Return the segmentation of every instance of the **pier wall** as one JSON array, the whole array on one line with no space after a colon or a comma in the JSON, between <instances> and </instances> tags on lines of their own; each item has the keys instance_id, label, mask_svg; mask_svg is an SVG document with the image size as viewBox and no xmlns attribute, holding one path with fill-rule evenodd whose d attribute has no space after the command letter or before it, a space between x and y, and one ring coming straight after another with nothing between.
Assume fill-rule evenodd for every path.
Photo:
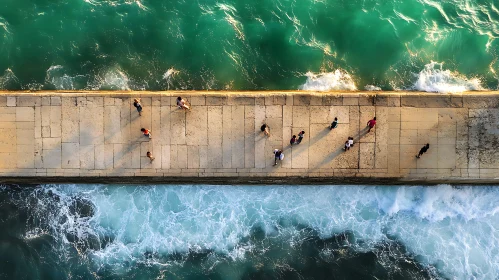
<instances>
[{"instance_id":1,"label":"pier wall","mask_svg":"<svg viewBox=\"0 0 499 280\"><path fill-rule=\"evenodd\" d=\"M181 182L292 183L393 182L417 181L422 182L495 182L499 175L499 92L477 92L458 94L441 94L406 92L366 92L344 93L294 92L288 91L274 92L71 92L0 92L0 181L66 182ZM184 111L176 106L177 95L186 98L192 105L192 111ZM306 136L299 145L289 146L290 137L303 130ZM273 152L275 148L283 150L286 158L275 167ZM133 98L142 98L143 112L140 117L133 105ZM377 116L377 125L369 134L366 130L366 124L373 116ZM348 151L343 151L344 143L349 136L355 137L355 145ZM430 143L430 150L419 159L414 156L425 143ZM271 128L271 137L265 137L259 128L264 122ZM328 126L336 116L340 120L337 129L329 130ZM142 136L141 127L152 130L152 139ZM152 162L145 156L149 150L156 159Z\"/></svg>"}]
</instances>

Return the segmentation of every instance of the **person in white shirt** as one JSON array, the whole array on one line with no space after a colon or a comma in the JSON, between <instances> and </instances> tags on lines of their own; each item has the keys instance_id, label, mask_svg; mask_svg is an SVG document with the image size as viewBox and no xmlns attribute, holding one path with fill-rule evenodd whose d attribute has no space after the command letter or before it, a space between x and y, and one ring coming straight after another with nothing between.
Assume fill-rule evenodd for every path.
<instances>
[{"instance_id":1,"label":"person in white shirt","mask_svg":"<svg viewBox=\"0 0 499 280\"><path fill-rule=\"evenodd\" d=\"M344 149L345 151L349 150L351 145L350 144L349 140L348 139L345 143Z\"/></svg>"},{"instance_id":2,"label":"person in white shirt","mask_svg":"<svg viewBox=\"0 0 499 280\"><path fill-rule=\"evenodd\" d=\"M275 161L274 166L277 165L277 161L280 160L282 161L284 157L284 155L282 151L283 150L275 149L273 153L274 153L275 157Z\"/></svg>"}]
</instances>

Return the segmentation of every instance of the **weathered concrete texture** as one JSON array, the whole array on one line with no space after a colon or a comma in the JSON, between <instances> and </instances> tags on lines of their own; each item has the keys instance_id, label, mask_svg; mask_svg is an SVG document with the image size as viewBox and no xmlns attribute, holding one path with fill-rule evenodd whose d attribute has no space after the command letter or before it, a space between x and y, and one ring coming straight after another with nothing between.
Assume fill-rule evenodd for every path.
<instances>
[{"instance_id":1,"label":"weathered concrete texture","mask_svg":"<svg viewBox=\"0 0 499 280\"><path fill-rule=\"evenodd\" d=\"M359 93L259 92L135 92L129 93L107 92L0 92L0 174L3 178L16 177L51 178L106 177L110 178L144 176L167 182L181 178L206 178L206 182L210 182L208 178L280 178L292 182L301 177L336 181L342 178L368 178L399 180L493 181L499 178L499 92L482 92L448 95L444 94L375 92ZM177 109L175 98L180 95L192 102L192 111ZM304 129L305 136L301 144L290 147L289 139ZM286 158L275 167L272 151L277 148L283 150ZM133 98L142 98L143 113L140 117L133 106ZM376 115L378 123L371 133L367 133L366 122ZM348 136L354 137L355 145L348 151L341 150ZM430 150L419 159L414 157L425 143L430 143ZM271 137L265 137L259 129L264 122L271 128ZM328 126L336 116L339 122L338 127L331 131ZM141 127L151 130L152 139L142 136ZM146 156L147 151L151 151L155 159L152 163Z\"/></svg>"}]
</instances>

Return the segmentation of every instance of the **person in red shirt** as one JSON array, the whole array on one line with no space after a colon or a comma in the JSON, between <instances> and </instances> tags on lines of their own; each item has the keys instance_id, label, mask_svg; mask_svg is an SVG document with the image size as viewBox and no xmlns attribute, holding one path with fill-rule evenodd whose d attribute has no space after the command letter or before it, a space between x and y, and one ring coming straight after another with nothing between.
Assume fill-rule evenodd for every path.
<instances>
[{"instance_id":1,"label":"person in red shirt","mask_svg":"<svg viewBox=\"0 0 499 280\"><path fill-rule=\"evenodd\" d=\"M143 132L143 135L148 137L151 138L152 138L152 136L149 130L144 128L141 128L141 132Z\"/></svg>"},{"instance_id":2,"label":"person in red shirt","mask_svg":"<svg viewBox=\"0 0 499 280\"><path fill-rule=\"evenodd\" d=\"M376 124L376 117L374 117L374 118L370 120L367 123L368 128L369 126L368 132L368 134L371 130Z\"/></svg>"}]
</instances>

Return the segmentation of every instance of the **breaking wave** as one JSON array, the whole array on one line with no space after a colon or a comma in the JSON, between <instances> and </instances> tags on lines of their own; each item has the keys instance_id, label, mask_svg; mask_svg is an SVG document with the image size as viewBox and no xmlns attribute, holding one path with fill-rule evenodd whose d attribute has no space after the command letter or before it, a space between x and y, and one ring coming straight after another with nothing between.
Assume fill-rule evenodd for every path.
<instances>
[{"instance_id":1,"label":"breaking wave","mask_svg":"<svg viewBox=\"0 0 499 280\"><path fill-rule=\"evenodd\" d=\"M306 73L307 80L299 89L305 90L322 91L343 90L352 91L357 90L356 86L352 77L349 73L340 69L331 72L315 74L311 72Z\"/></svg>"},{"instance_id":2,"label":"breaking wave","mask_svg":"<svg viewBox=\"0 0 499 280\"><path fill-rule=\"evenodd\" d=\"M472 78L470 79L459 73L448 70L444 70L443 63L432 62L424 66L426 67L417 75L417 80L414 85L414 89L421 91L447 93L457 93L461 92L483 90L481 80L477 78Z\"/></svg>"},{"instance_id":3,"label":"breaking wave","mask_svg":"<svg viewBox=\"0 0 499 280\"><path fill-rule=\"evenodd\" d=\"M57 241L53 248L60 256L61 264L69 260L73 249L90 262L91 271L110 271L115 275L121 275L142 265L158 267L186 266L194 255L201 256L203 266L212 267L203 273L208 273L223 263L260 263L265 255L266 261L285 263L288 257L304 260L303 246L311 246L320 253L311 259L325 261L356 260L353 256L371 254L388 271L412 270L408 265L413 263L429 275L410 279L419 279L440 277L462 279L494 279L499 277L499 202L499 190L495 187L453 187L446 185L431 187L315 186L146 186L50 185L14 194L0 203L4 209L24 209L29 217L28 228L22 236L26 242L48 235ZM14 203L15 207L5 208L5 203ZM3 188L0 194L9 191Z\"/></svg>"}]
</instances>

